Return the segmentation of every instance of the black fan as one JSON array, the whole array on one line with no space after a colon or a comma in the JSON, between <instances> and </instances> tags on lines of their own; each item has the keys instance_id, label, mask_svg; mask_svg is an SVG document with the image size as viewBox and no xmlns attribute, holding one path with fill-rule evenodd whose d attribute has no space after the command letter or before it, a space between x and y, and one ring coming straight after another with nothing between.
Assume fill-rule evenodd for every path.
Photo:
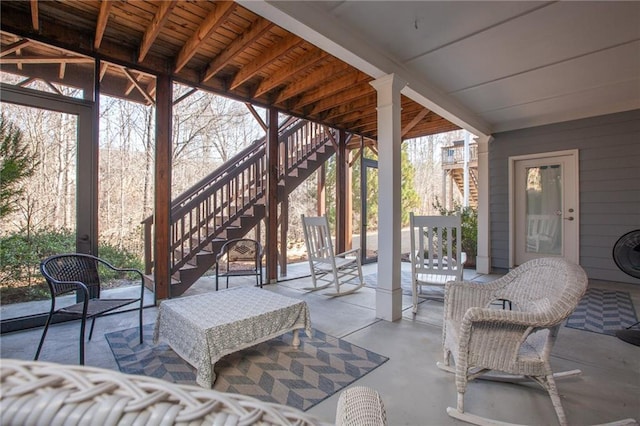
<instances>
[{"instance_id":1,"label":"black fan","mask_svg":"<svg viewBox=\"0 0 640 426\"><path fill-rule=\"evenodd\" d=\"M613 251L613 259L617 266L625 273L635 278L640 278L640 229L626 233L620 237L614 246ZM640 323L639 321L626 329L620 330L616 332L616 336L622 340L640 347L640 330L632 330L631 328L636 326Z\"/></svg>"}]
</instances>

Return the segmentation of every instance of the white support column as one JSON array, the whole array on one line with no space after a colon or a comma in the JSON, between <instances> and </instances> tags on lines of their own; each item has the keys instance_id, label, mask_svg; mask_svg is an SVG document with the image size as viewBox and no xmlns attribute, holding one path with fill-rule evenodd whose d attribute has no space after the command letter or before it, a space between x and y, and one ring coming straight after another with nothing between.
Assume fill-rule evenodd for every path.
<instances>
[{"instance_id":1,"label":"white support column","mask_svg":"<svg viewBox=\"0 0 640 426\"><path fill-rule=\"evenodd\" d=\"M371 82L377 93L378 158L379 204L378 233L378 263L376 295L376 317L389 321L400 319L402 315L401 265L401 105L401 98L400 91L407 84L392 73Z\"/></svg>"},{"instance_id":2,"label":"white support column","mask_svg":"<svg viewBox=\"0 0 640 426\"><path fill-rule=\"evenodd\" d=\"M490 213L489 206L490 196L489 173L489 144L492 139L491 135L486 137L476 137L478 152L478 225L477 238L477 248L476 269L478 273L488 274L491 270L490 245Z\"/></svg>"}]
</instances>

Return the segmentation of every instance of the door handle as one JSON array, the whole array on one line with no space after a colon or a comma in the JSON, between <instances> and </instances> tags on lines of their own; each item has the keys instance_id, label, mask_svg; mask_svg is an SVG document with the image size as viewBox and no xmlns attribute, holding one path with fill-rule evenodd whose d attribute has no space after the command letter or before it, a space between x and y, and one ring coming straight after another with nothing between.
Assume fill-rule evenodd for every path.
<instances>
[{"instance_id":1,"label":"door handle","mask_svg":"<svg viewBox=\"0 0 640 426\"><path fill-rule=\"evenodd\" d=\"M574 217L572 216L570 216L566 218L562 218L565 220L573 221L574 219Z\"/></svg>"}]
</instances>

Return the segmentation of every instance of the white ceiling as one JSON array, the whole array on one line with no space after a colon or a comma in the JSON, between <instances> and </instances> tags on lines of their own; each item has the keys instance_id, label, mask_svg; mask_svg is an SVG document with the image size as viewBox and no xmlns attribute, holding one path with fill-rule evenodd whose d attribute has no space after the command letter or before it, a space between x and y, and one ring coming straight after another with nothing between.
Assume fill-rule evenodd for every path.
<instances>
[{"instance_id":1,"label":"white ceiling","mask_svg":"<svg viewBox=\"0 0 640 426\"><path fill-rule=\"evenodd\" d=\"M453 122L478 135L516 129L640 108L640 1L493 2L477 1L275 1L239 0L244 6L376 78L393 73L408 83L403 93Z\"/></svg>"}]
</instances>

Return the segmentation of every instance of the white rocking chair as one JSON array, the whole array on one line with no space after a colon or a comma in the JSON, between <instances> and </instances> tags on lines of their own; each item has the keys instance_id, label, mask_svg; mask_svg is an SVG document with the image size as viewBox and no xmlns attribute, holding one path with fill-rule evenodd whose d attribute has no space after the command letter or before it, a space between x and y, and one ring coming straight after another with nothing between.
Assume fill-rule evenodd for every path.
<instances>
[{"instance_id":1,"label":"white rocking chair","mask_svg":"<svg viewBox=\"0 0 640 426\"><path fill-rule=\"evenodd\" d=\"M413 313L417 314L418 296L422 297L422 286L444 286L448 281L453 280L461 281L463 276L463 269L467 254L461 251L461 219L459 215L445 216L417 216L410 212L411 244L411 264Z\"/></svg>"},{"instance_id":2,"label":"white rocking chair","mask_svg":"<svg viewBox=\"0 0 640 426\"><path fill-rule=\"evenodd\" d=\"M524 263L499 279L488 283L448 282L445 289L443 336L444 363L437 363L441 369L454 373L457 390L457 408L446 408L450 416L466 422L481 425L505 425L509 424L464 412L464 398L468 381L478 378L515 383L525 381L533 381L541 385L549 394L560 425L568 425L554 379L580 374L580 369L559 373L552 373L549 359L560 325L573 312L587 288L587 276L581 267L559 258L541 258ZM613 425L631 424L632 418L607 424ZM504 301L508 301L511 309L503 309ZM503 374L483 375L492 371ZM451 356L456 366L449 365Z\"/></svg>"},{"instance_id":3,"label":"white rocking chair","mask_svg":"<svg viewBox=\"0 0 640 426\"><path fill-rule=\"evenodd\" d=\"M331 236L329 229L327 217L306 217L302 215L302 221L313 286L305 289L311 291L321 290L333 285L336 291L324 294L331 296L340 296L352 293L364 286L359 249L350 250L342 253L334 254Z\"/></svg>"}]
</instances>

